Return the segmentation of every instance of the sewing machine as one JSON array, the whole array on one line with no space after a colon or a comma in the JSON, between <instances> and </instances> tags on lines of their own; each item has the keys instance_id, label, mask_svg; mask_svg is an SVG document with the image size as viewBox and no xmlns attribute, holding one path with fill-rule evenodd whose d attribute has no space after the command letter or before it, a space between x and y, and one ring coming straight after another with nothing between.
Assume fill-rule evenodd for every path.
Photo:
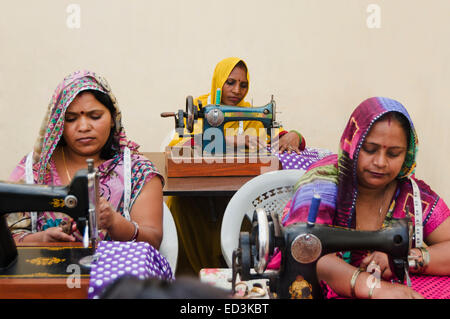
<instances>
[{"instance_id":1,"label":"sewing machine","mask_svg":"<svg viewBox=\"0 0 450 319\"><path fill-rule=\"evenodd\" d=\"M314 212L310 212L307 223L296 223L283 228L277 214L267 214L263 209L259 208L254 211L252 233L240 232L239 247L233 252L232 261L232 290L234 295L238 273L241 280L268 279L271 292L275 292L278 298L307 299L319 299L323 298L316 272L316 265L319 258L333 252L359 250L374 250L387 253L390 258L391 268L399 282L403 283L405 276L409 284L408 263L408 257L411 246L412 230L412 224L408 218L395 220L391 226L378 231L358 231L351 229L315 224ZM279 271L265 271L270 257L276 246L281 252L281 265ZM256 273L250 272L252 268Z\"/></svg>"},{"instance_id":2,"label":"sewing machine","mask_svg":"<svg viewBox=\"0 0 450 319\"><path fill-rule=\"evenodd\" d=\"M234 121L259 121L263 127L260 132L252 132L259 138L265 138L262 144L272 140L272 136L277 136L279 125L275 120L275 102L272 97L271 101L266 105L261 107L245 107L220 105L220 90L218 88L216 104L210 104L203 106L198 100L198 109L191 96L186 97L186 110L181 109L176 112L167 112L161 113L161 117L174 117L176 131L180 137L191 137L195 143L187 145L167 146L165 156L167 177L229 176L255 176L273 170L278 170L280 165L278 158L263 147L257 148L253 151L246 149L245 145L237 145L237 153L234 143L231 149L227 148L225 124ZM194 134L194 124L201 118L202 126L201 134ZM186 127L188 134L184 133Z\"/></svg>"},{"instance_id":3,"label":"sewing machine","mask_svg":"<svg viewBox=\"0 0 450 319\"><path fill-rule=\"evenodd\" d=\"M84 246L86 249L91 241L91 255L85 256L79 260L79 264L89 267L95 258L94 254L95 250L98 230L96 219L96 209L98 201L98 176L93 165L93 160L88 160L88 168L77 172L69 186L59 186L33 185L3 182L0 182L0 271L6 270L15 264L18 254L17 249L5 219L4 215L16 212L28 212L32 211L39 212L49 211L62 212L72 217L76 223L78 229L82 232L84 231Z\"/></svg>"},{"instance_id":4,"label":"sewing machine","mask_svg":"<svg viewBox=\"0 0 450 319\"><path fill-rule=\"evenodd\" d=\"M191 136L194 130L194 124L199 118L203 119L202 123L202 136L200 140L202 147L202 156L213 154L218 155L222 155L226 153L225 131L224 127L226 123L236 121L257 121L261 122L266 132L269 141L272 135L272 130L280 127L276 120L276 104L272 96L271 100L267 105L259 107L246 107L222 105L218 102L204 106L198 100L198 110L194 103L192 96L186 97L186 107L185 112L181 109L176 112L165 112L161 113L161 117L174 117L175 121L175 128L180 137L186 136L184 131L185 127L189 133L187 136ZM216 93L219 98L216 100L220 101L220 90Z\"/></svg>"}]
</instances>

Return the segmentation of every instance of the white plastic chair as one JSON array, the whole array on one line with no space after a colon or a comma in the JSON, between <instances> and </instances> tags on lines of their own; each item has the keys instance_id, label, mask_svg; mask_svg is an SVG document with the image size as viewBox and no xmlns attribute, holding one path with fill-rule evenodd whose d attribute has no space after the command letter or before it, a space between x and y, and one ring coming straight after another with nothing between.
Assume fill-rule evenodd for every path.
<instances>
[{"instance_id":1,"label":"white plastic chair","mask_svg":"<svg viewBox=\"0 0 450 319\"><path fill-rule=\"evenodd\" d=\"M242 223L245 216L252 220L254 210L259 207L263 208L268 212L272 212L281 213L286 204L293 197L293 188L295 184L304 173L304 169L289 169L269 172L258 176L252 179L242 186L233 196L228 204L223 217L221 229L221 246L223 256L228 266L232 267L232 253L234 249L238 248L239 242L239 236Z\"/></svg>"},{"instance_id":2,"label":"white plastic chair","mask_svg":"<svg viewBox=\"0 0 450 319\"><path fill-rule=\"evenodd\" d=\"M175 273L177 265L178 251L178 239L176 227L174 220L170 211L168 207L164 201L163 206L163 236L159 251L167 260L169 263L173 273Z\"/></svg>"}]
</instances>

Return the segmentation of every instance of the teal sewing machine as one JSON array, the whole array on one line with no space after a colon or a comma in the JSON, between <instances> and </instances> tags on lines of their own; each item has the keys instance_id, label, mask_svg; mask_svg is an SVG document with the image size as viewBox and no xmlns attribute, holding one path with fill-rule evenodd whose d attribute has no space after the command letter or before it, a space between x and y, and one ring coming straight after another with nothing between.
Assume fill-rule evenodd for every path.
<instances>
[{"instance_id":1,"label":"teal sewing machine","mask_svg":"<svg viewBox=\"0 0 450 319\"><path fill-rule=\"evenodd\" d=\"M226 123L236 121L260 121L266 131L267 140L271 140L273 129L279 128L279 124L276 121L275 115L276 104L272 96L271 100L267 105L260 107L242 107L236 106L220 105L220 89L218 89L216 96L216 103L203 106L199 100L198 108L194 104L192 96L186 97L186 107L185 111L181 109L176 113L172 112L167 112L161 113L161 117L174 117L176 130L180 137L191 136L194 130L194 124L199 118L203 119L203 123L201 140L202 148L202 155L222 155L226 153L225 126ZM185 126L189 134L185 133Z\"/></svg>"}]
</instances>

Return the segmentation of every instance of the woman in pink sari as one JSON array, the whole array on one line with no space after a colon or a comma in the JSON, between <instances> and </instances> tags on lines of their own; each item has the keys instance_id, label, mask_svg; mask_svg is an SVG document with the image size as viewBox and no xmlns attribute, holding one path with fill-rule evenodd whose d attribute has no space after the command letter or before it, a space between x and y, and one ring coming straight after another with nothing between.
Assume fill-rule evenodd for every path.
<instances>
[{"instance_id":1,"label":"woman in pink sari","mask_svg":"<svg viewBox=\"0 0 450 319\"><path fill-rule=\"evenodd\" d=\"M127 139L121 120L121 114L116 100L106 80L100 76L90 71L78 71L67 76L57 87L51 100L33 151L21 160L10 176L10 180L49 185L68 185L78 169L86 168L86 158L94 159L94 166L99 170L100 200L98 212L98 225L100 229L100 239L108 239L118 241L146 241L158 250L162 238L162 225L163 203L162 189L164 181L151 162L138 153L139 145ZM55 212L35 213L26 212L19 214L10 214L7 219L16 242L45 242L82 240L82 235L68 215Z\"/></svg>"},{"instance_id":2,"label":"woman in pink sari","mask_svg":"<svg viewBox=\"0 0 450 319\"><path fill-rule=\"evenodd\" d=\"M363 101L353 112L341 138L339 154L327 157L313 164L297 183L295 195L284 211L282 220L284 226L306 220L313 193L321 195L322 201L319 209L317 222L360 230L377 230L389 225L392 219L410 216L415 228L409 273L430 279L434 277L422 275L450 276L450 211L444 201L424 182L415 177L415 172L418 144L416 132L408 112L399 102L387 98L375 97ZM328 297L381 298L423 298L417 291L401 283L393 281L393 274L389 266L388 257L385 253L374 251L348 251L324 256L317 262L317 274L319 279L326 283L325 288ZM371 277L373 269L379 272L379 282L373 286ZM271 260L270 268L279 267L279 255Z\"/></svg>"}]
</instances>

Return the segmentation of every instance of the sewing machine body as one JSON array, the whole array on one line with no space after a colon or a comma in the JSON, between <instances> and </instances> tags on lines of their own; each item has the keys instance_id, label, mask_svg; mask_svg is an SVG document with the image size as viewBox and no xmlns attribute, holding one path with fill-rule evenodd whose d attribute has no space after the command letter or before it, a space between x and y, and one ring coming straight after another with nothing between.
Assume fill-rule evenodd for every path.
<instances>
[{"instance_id":1,"label":"sewing machine body","mask_svg":"<svg viewBox=\"0 0 450 319\"><path fill-rule=\"evenodd\" d=\"M16 212L38 212L52 211L65 213L74 219L80 232L87 231L86 225L89 225L89 235L91 242L91 249L95 250L95 245L97 237L97 231L96 218L95 214L98 201L98 176L93 167L93 162L88 162L88 169L81 170L76 173L70 185L64 186L31 185L5 182L0 182L0 271L9 267L14 263L17 257L17 249L13 238L3 215Z\"/></svg>"},{"instance_id":2,"label":"sewing machine body","mask_svg":"<svg viewBox=\"0 0 450 319\"><path fill-rule=\"evenodd\" d=\"M200 100L198 107L194 105L192 96L186 97L186 112L180 109L177 113L165 112L160 115L164 117L174 116L175 120L175 128L180 137L185 136L184 128L186 127L189 133L193 133L194 124L199 118L203 119L202 124L202 130L201 147L203 156L216 155L222 155L226 154L225 128L225 124L229 122L240 121L257 121L261 122L263 127L266 131L266 137L270 140L272 134L272 130L280 127L276 120L276 104L272 97L271 101L266 105L259 107L248 107L232 106L216 104L201 105ZM184 120L184 119L186 119L186 126Z\"/></svg>"},{"instance_id":3,"label":"sewing machine body","mask_svg":"<svg viewBox=\"0 0 450 319\"><path fill-rule=\"evenodd\" d=\"M266 131L267 136L270 141L271 134L273 129L275 102L273 101L266 105L261 107L248 107L207 105L202 109L203 113L203 129L202 148L203 154L207 153L208 154L212 153L211 150L214 150L216 154L226 154L226 143L225 139L226 133L225 128L225 124L229 122L240 121L259 121L263 126ZM213 148L210 143L215 143Z\"/></svg>"},{"instance_id":4,"label":"sewing machine body","mask_svg":"<svg viewBox=\"0 0 450 319\"><path fill-rule=\"evenodd\" d=\"M378 231L361 231L324 225L313 225L306 223L296 223L283 228L275 215L269 216L266 222L261 216L266 213L259 212L259 218L255 216L251 235L247 233L240 233L239 248L233 252L233 291L237 273L242 280L265 278L270 280L270 289L280 298L319 299L323 298L321 288L317 278L316 265L319 258L326 254L343 251L362 250L374 250L384 252L390 256L391 268L400 282L404 280L405 272L408 268L408 256L411 243L412 225L409 219L403 219L395 220L391 226ZM273 272L265 272L269 256L273 253L276 246L282 254L280 270ZM257 274L250 274L250 268L254 268Z\"/></svg>"}]
</instances>

